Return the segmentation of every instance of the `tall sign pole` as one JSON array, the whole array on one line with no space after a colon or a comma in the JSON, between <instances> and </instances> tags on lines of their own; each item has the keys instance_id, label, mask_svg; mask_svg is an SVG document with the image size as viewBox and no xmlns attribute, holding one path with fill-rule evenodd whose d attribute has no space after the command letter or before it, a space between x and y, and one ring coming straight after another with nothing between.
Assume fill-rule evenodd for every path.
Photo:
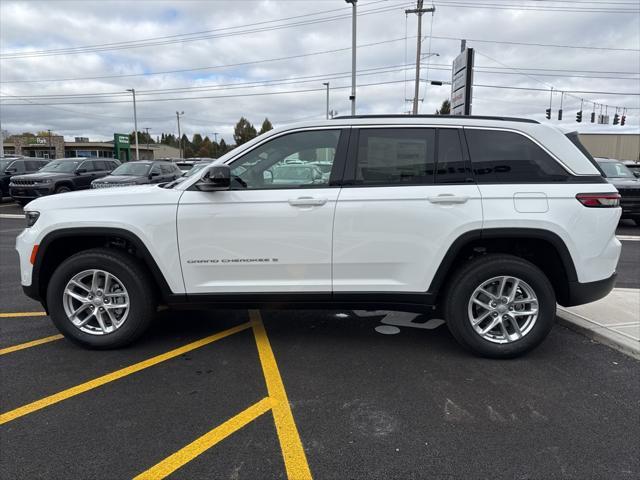
<instances>
[{"instance_id":1,"label":"tall sign pole","mask_svg":"<svg viewBox=\"0 0 640 480\"><path fill-rule=\"evenodd\" d=\"M472 96L474 57L474 52L473 48L466 48L463 43L463 51L454 59L452 69L451 96L451 115L471 115L472 111Z\"/></svg>"},{"instance_id":2,"label":"tall sign pole","mask_svg":"<svg viewBox=\"0 0 640 480\"><path fill-rule=\"evenodd\" d=\"M127 91L132 93L133 98L134 116L134 132L135 144L136 160L140 160L139 153L138 135L137 118L136 102L135 89L127 89Z\"/></svg>"},{"instance_id":3,"label":"tall sign pole","mask_svg":"<svg viewBox=\"0 0 640 480\"><path fill-rule=\"evenodd\" d=\"M351 94L349 98L351 103L351 115L355 117L356 107L356 44L357 10L357 0L344 0L352 5L352 69Z\"/></svg>"},{"instance_id":4,"label":"tall sign pole","mask_svg":"<svg viewBox=\"0 0 640 480\"><path fill-rule=\"evenodd\" d=\"M181 137L182 137L181 133L180 124L180 116L184 115L184 111L180 112L176 111L177 123L178 130L179 150L179 156L181 160L183 158L182 141Z\"/></svg>"},{"instance_id":5,"label":"tall sign pole","mask_svg":"<svg viewBox=\"0 0 640 480\"><path fill-rule=\"evenodd\" d=\"M422 35L422 14L430 12L435 12L435 7L427 8L423 8L423 0L417 0L417 9L404 10L406 14L415 13L418 17L417 45L416 54L416 72L413 103L412 114L416 116L418 112L419 92L420 70Z\"/></svg>"}]
</instances>

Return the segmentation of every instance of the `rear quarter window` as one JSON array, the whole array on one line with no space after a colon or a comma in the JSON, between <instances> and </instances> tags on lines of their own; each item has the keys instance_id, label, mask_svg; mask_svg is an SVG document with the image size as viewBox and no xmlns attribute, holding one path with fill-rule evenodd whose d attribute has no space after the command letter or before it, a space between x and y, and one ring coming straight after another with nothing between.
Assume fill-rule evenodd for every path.
<instances>
[{"instance_id":1,"label":"rear quarter window","mask_svg":"<svg viewBox=\"0 0 640 480\"><path fill-rule=\"evenodd\" d=\"M554 159L535 143L523 135L514 132L495 130L469 129L465 127L465 134L475 178L478 183L537 183L564 182L569 180L570 176L566 170Z\"/></svg>"}]
</instances>

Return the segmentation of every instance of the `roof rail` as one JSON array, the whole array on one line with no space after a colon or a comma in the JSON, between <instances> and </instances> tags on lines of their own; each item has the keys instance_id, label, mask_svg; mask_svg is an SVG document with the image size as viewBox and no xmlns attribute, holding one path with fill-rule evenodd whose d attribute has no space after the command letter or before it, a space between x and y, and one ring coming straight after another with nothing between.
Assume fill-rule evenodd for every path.
<instances>
[{"instance_id":1,"label":"roof rail","mask_svg":"<svg viewBox=\"0 0 640 480\"><path fill-rule=\"evenodd\" d=\"M366 115L346 115L333 117L333 119L358 119L381 118L444 118L442 117L451 118L476 119L483 120L491 120L506 121L538 124L538 121L531 119L513 117L491 116L481 116L477 115L461 116L427 114L412 115L401 114L370 114Z\"/></svg>"}]
</instances>

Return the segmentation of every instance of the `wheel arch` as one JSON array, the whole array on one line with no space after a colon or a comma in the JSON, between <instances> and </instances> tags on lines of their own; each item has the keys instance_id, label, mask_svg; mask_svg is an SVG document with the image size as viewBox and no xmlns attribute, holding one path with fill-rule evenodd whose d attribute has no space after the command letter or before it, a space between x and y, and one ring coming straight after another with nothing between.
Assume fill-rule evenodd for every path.
<instances>
[{"instance_id":1,"label":"wheel arch","mask_svg":"<svg viewBox=\"0 0 640 480\"><path fill-rule=\"evenodd\" d=\"M491 228L470 231L463 234L452 243L444 257L432 280L428 292L435 295L441 296L454 272L466 261L474 257L489 253L501 253L514 254L526 259L540 268L550 280L560 304L568 303L569 295L569 282L578 282L575 265L567 246L560 236L549 230L530 228Z\"/></svg>"},{"instance_id":2,"label":"wheel arch","mask_svg":"<svg viewBox=\"0 0 640 480\"><path fill-rule=\"evenodd\" d=\"M163 300L169 298L172 292L156 261L144 243L135 233L121 228L101 227L73 227L53 231L49 233L40 241L32 272L32 281L31 296L42 302L46 309L46 289L50 278L57 266L70 256L81 251L101 246L122 249L140 259L146 267L159 290Z\"/></svg>"}]
</instances>

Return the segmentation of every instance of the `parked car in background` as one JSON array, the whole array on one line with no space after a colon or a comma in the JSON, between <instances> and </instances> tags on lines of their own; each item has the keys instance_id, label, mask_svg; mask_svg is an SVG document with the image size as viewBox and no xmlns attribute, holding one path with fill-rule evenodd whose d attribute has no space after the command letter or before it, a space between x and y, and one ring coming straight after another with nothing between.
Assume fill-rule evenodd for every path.
<instances>
[{"instance_id":1,"label":"parked car in background","mask_svg":"<svg viewBox=\"0 0 640 480\"><path fill-rule=\"evenodd\" d=\"M204 162L209 163L215 160L214 158L204 157L191 157L188 159L180 159L175 161L176 165L184 172L189 171L195 165L201 163L199 162Z\"/></svg>"},{"instance_id":2,"label":"parked car in background","mask_svg":"<svg viewBox=\"0 0 640 480\"><path fill-rule=\"evenodd\" d=\"M9 196L9 188L10 178L16 175L33 173L36 172L48 163L48 159L35 158L31 157L14 157L6 158L7 157L0 159L0 187L1 197Z\"/></svg>"},{"instance_id":3,"label":"parked car in background","mask_svg":"<svg viewBox=\"0 0 640 480\"><path fill-rule=\"evenodd\" d=\"M92 188L97 188L120 187L146 184L163 183L175 180L183 174L176 164L169 161L143 161L128 162L119 166L108 175L102 178L94 180L91 184Z\"/></svg>"},{"instance_id":4,"label":"parked car in background","mask_svg":"<svg viewBox=\"0 0 640 480\"><path fill-rule=\"evenodd\" d=\"M210 164L214 160L203 161L195 162L193 166L187 171L183 172L181 177L176 180L176 183L180 183L194 175Z\"/></svg>"},{"instance_id":5,"label":"parked car in background","mask_svg":"<svg viewBox=\"0 0 640 480\"><path fill-rule=\"evenodd\" d=\"M121 163L116 159L90 159L77 157L53 160L48 163L36 173L12 176L9 184L10 196L18 203L24 206L33 199L49 195L90 188L91 183L94 179L101 178L107 175Z\"/></svg>"},{"instance_id":6,"label":"parked car in background","mask_svg":"<svg viewBox=\"0 0 640 480\"><path fill-rule=\"evenodd\" d=\"M596 160L603 171L607 181L616 187L621 196L622 219L630 219L635 221L636 225L640 226L640 181L626 165L620 161L612 159L596 158Z\"/></svg>"},{"instance_id":7,"label":"parked car in background","mask_svg":"<svg viewBox=\"0 0 640 480\"><path fill-rule=\"evenodd\" d=\"M635 176L640 178L640 162L630 161L623 161L624 165L631 170L634 175Z\"/></svg>"}]
</instances>

